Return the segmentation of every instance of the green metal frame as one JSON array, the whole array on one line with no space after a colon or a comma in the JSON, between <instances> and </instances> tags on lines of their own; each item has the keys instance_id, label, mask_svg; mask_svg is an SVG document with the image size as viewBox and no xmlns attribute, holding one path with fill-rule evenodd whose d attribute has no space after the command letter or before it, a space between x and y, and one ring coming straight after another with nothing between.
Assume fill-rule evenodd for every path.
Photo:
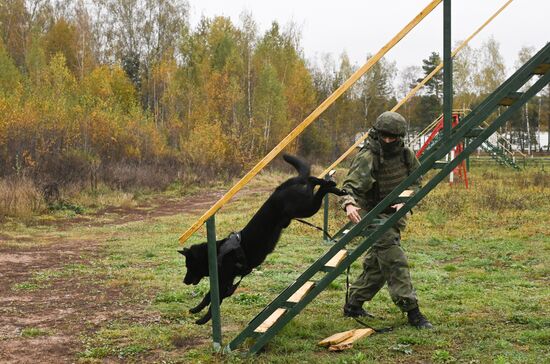
<instances>
[{"instance_id":1,"label":"green metal frame","mask_svg":"<svg viewBox=\"0 0 550 364\"><path fill-rule=\"evenodd\" d=\"M451 0L443 0L443 73L443 115L444 113L443 122L443 132L444 138L448 138L451 134L452 124L452 70L451 43Z\"/></svg>"},{"instance_id":2,"label":"green metal frame","mask_svg":"<svg viewBox=\"0 0 550 364\"><path fill-rule=\"evenodd\" d=\"M207 231L207 238L210 285L211 304L212 322L212 330L213 346L215 351L220 351L222 346L221 318L220 311L219 288L218 275L216 238L215 223L215 215L213 215L206 221Z\"/></svg>"},{"instance_id":3,"label":"green metal frame","mask_svg":"<svg viewBox=\"0 0 550 364\"><path fill-rule=\"evenodd\" d=\"M448 138L443 138L427 150L420 166L375 207L357 224L348 223L336 234L335 242L322 257L315 262L248 324L246 328L224 348L225 353L236 349L247 337L257 337L256 341L249 349L249 353L256 353L281 329L350 265L364 253L378 238L410 210L469 155L473 152L517 110L546 85L550 82L550 72L544 75L536 82L486 128L465 147L464 151L451 160L414 195L407 199L403 207L386 220L380 222L379 226L373 231L353 250L348 250L349 254L336 268L327 269L325 265L339 250L344 249L351 240L364 233L366 227L375 223L379 214L391 204L395 203L401 193L420 177L435 166L438 160L444 156L474 128L478 127L499 105L499 101L511 91L516 91L530 79L536 66L550 59L550 44L547 44L530 60L463 120L463 124L453 128ZM328 272L296 305L287 302L291 295L320 271ZM288 308L284 315L264 333L258 334L253 331L277 309L282 307Z\"/></svg>"},{"instance_id":4,"label":"green metal frame","mask_svg":"<svg viewBox=\"0 0 550 364\"><path fill-rule=\"evenodd\" d=\"M329 194L326 194L324 198L324 205L323 226L323 230L324 228L323 235L324 241L328 242L330 239L327 233L329 229L329 215L328 217L329 209Z\"/></svg>"}]
</instances>

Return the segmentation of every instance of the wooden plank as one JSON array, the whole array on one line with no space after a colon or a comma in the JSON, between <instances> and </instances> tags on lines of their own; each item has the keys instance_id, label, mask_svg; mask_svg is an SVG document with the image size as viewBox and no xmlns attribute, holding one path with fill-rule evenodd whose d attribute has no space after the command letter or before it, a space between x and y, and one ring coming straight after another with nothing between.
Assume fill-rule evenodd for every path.
<instances>
[{"instance_id":1,"label":"wooden plank","mask_svg":"<svg viewBox=\"0 0 550 364\"><path fill-rule=\"evenodd\" d=\"M543 75L548 72L550 71L550 64L548 63L543 63L536 67L533 73L539 75Z\"/></svg>"},{"instance_id":2,"label":"wooden plank","mask_svg":"<svg viewBox=\"0 0 550 364\"><path fill-rule=\"evenodd\" d=\"M355 72L337 89L297 126L259 162L217 202L206 212L186 231L180 236L179 241L181 245L196 231L214 214L226 203L263 168L273 159L292 141L322 113L330 106L361 77L370 69L393 47L436 7L443 0L433 0L412 20L398 33L359 69Z\"/></svg>"},{"instance_id":3,"label":"wooden plank","mask_svg":"<svg viewBox=\"0 0 550 364\"><path fill-rule=\"evenodd\" d=\"M412 190L405 190L398 196L401 197L411 197L414 193L414 191Z\"/></svg>"},{"instance_id":4,"label":"wooden plank","mask_svg":"<svg viewBox=\"0 0 550 364\"><path fill-rule=\"evenodd\" d=\"M340 343L349 338L353 336L355 330L348 330L348 331L337 333L326 338L319 342L318 345L326 347Z\"/></svg>"},{"instance_id":5,"label":"wooden plank","mask_svg":"<svg viewBox=\"0 0 550 364\"><path fill-rule=\"evenodd\" d=\"M343 249L342 249L331 258L325 265L326 267L330 267L335 268L347 255L347 250Z\"/></svg>"},{"instance_id":6,"label":"wooden plank","mask_svg":"<svg viewBox=\"0 0 550 364\"><path fill-rule=\"evenodd\" d=\"M265 333L286 311L286 309L280 308L278 308L260 325L253 331L259 333Z\"/></svg>"},{"instance_id":7,"label":"wooden plank","mask_svg":"<svg viewBox=\"0 0 550 364\"><path fill-rule=\"evenodd\" d=\"M332 345L329 347L329 351L340 351L351 348L352 347L354 342L364 337L369 336L374 333L374 330L370 328L366 328L364 329L359 329L355 330L355 331L351 337L345 340L340 343Z\"/></svg>"},{"instance_id":8,"label":"wooden plank","mask_svg":"<svg viewBox=\"0 0 550 364\"><path fill-rule=\"evenodd\" d=\"M303 297L310 290L315 286L315 283L311 281L307 281L304 285L299 288L287 301L288 302L294 303L298 303Z\"/></svg>"}]
</instances>

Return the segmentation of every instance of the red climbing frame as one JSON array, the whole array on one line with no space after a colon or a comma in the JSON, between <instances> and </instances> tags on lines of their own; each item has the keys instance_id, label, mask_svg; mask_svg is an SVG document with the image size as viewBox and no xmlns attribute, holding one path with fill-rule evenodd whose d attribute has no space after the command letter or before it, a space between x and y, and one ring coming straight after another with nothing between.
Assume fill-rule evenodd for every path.
<instances>
[{"instance_id":1,"label":"red climbing frame","mask_svg":"<svg viewBox=\"0 0 550 364\"><path fill-rule=\"evenodd\" d=\"M421 156L428 146L441 131L443 128L443 115L441 117L431 133L425 142L416 154L417 158ZM464 181L465 187L468 188L468 179L466 166L466 162L462 161L453 171L453 174L457 176L459 180ZM450 156L452 158L456 156L462 152L465 146L462 141L455 146L451 152L452 154L454 151L454 156ZM452 129L459 123L459 113L452 113ZM455 183L452 176L450 182L451 184Z\"/></svg>"}]
</instances>

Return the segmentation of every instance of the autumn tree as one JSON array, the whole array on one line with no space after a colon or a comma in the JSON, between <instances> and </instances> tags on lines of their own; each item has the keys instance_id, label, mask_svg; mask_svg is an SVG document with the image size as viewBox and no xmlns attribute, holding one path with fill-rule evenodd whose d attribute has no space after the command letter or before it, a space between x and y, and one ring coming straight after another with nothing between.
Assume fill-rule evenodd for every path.
<instances>
[{"instance_id":1,"label":"autumn tree","mask_svg":"<svg viewBox=\"0 0 550 364\"><path fill-rule=\"evenodd\" d=\"M78 56L77 57L78 50L76 27L63 18L57 20L44 36L44 49L48 58L54 57L57 53L62 53L65 59L67 67L76 75L79 67Z\"/></svg>"},{"instance_id":2,"label":"autumn tree","mask_svg":"<svg viewBox=\"0 0 550 364\"><path fill-rule=\"evenodd\" d=\"M441 104L443 88L443 72L438 72L425 84L423 92L425 94L428 96L434 96L439 102ZM422 63L422 69L424 72L424 77L418 79L417 78L417 82L421 82L425 76L429 75L442 61L441 58L437 52L432 52L427 59L423 59Z\"/></svg>"}]
</instances>

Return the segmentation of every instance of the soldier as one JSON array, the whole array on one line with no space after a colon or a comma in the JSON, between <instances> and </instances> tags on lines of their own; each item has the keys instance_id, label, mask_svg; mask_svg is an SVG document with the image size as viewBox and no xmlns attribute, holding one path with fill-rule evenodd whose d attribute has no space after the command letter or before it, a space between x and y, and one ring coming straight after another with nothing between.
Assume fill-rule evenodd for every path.
<instances>
[{"instance_id":1,"label":"soldier","mask_svg":"<svg viewBox=\"0 0 550 364\"><path fill-rule=\"evenodd\" d=\"M343 185L348 195L342 197L342 206L351 222L357 223L361 220L361 216L374 207L413 171L420 165L413 151L404 145L402 138L406 133L406 120L400 114L393 112L384 112L377 119L365 145L354 159ZM431 329L432 325L419 310L416 294L411 282L407 259L400 243L401 232L406 227L406 217L403 217L374 243L364 256L363 271L355 282L351 285L349 299L344 308L344 315L350 317L373 316L362 308L363 302L371 300L387 282L390 295L393 301L403 312L407 312L409 324L415 327ZM379 215L379 219L387 219L404 204L397 204L389 207ZM408 188L417 191L420 187L420 179ZM374 227L368 226L364 234Z\"/></svg>"}]
</instances>

